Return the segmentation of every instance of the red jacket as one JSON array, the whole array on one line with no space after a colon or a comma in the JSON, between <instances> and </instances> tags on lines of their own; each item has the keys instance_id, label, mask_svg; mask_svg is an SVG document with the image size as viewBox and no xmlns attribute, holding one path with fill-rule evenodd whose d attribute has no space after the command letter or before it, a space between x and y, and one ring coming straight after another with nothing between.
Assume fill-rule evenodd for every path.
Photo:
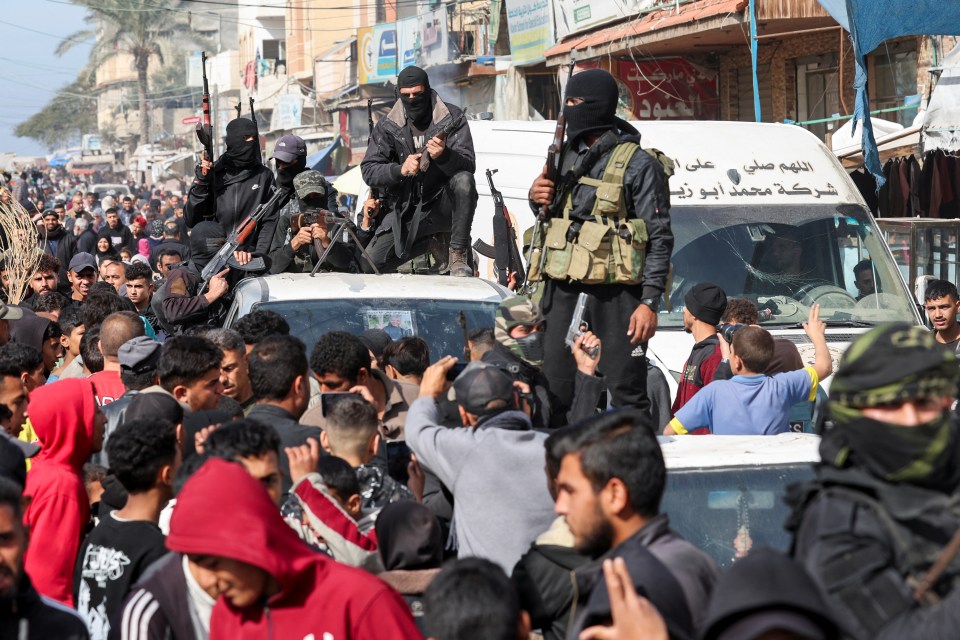
<instances>
[{"instance_id":1,"label":"red jacket","mask_svg":"<svg viewBox=\"0 0 960 640\"><path fill-rule=\"evenodd\" d=\"M183 487L173 513L167 545L172 550L188 554L212 555L235 559L265 570L280 584L280 591L264 603L236 610L225 598L219 598L212 613L210 640L249 638L299 639L308 637L347 640L417 639L421 636L403 599L383 582L363 571L342 565L310 550L285 523L261 485L238 464L217 459L206 461Z\"/></svg>"},{"instance_id":2,"label":"red jacket","mask_svg":"<svg viewBox=\"0 0 960 640\"><path fill-rule=\"evenodd\" d=\"M25 568L38 592L63 603L73 606L72 591L73 573L84 530L88 523L90 514L89 500L82 478L82 467L92 453L95 407L93 383L85 379L65 379L36 389L30 396L28 413L42 449L35 458L28 474L24 493L33 499L25 512L24 521L30 531L31 540L25 557Z\"/></svg>"}]
</instances>

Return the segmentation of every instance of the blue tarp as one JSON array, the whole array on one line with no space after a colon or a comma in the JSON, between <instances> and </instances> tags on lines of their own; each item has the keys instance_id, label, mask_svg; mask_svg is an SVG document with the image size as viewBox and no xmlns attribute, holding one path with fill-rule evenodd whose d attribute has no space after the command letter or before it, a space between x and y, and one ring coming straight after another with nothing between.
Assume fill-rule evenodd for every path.
<instances>
[{"instance_id":1,"label":"blue tarp","mask_svg":"<svg viewBox=\"0 0 960 640\"><path fill-rule=\"evenodd\" d=\"M54 167L65 166L69 162L70 158L65 154L58 154L51 158L48 162L48 166Z\"/></svg>"},{"instance_id":2,"label":"blue tarp","mask_svg":"<svg viewBox=\"0 0 960 640\"><path fill-rule=\"evenodd\" d=\"M323 172L323 164L331 155L333 151L342 145L342 139L338 135L332 144L312 155L307 157L306 166L311 170L319 171Z\"/></svg>"},{"instance_id":3,"label":"blue tarp","mask_svg":"<svg viewBox=\"0 0 960 640\"><path fill-rule=\"evenodd\" d=\"M818 0L827 12L850 33L853 44L856 69L854 84L856 99L853 117L854 127L859 120L863 122L863 144L865 165L874 176L879 188L884 182L879 155L869 116L869 105L865 56L887 40L898 37L912 35L955 35L960 25L960 3L956 0Z\"/></svg>"}]
</instances>

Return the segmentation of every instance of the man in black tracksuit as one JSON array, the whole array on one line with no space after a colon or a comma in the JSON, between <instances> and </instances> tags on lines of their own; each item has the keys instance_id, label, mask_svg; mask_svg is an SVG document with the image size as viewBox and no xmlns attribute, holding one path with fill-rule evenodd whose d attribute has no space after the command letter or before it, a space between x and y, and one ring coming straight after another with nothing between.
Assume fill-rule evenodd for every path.
<instances>
[{"instance_id":1,"label":"man in black tracksuit","mask_svg":"<svg viewBox=\"0 0 960 640\"><path fill-rule=\"evenodd\" d=\"M615 214L621 221L644 220L648 237L640 282L632 284L586 284L569 278L559 279L545 277L541 306L547 319L544 369L550 381L551 391L560 398L572 398L575 368L570 350L563 345L579 292L588 293L585 319L604 346L599 368L606 378L615 407L633 406L648 411L649 403L646 392L646 344L656 330L660 297L664 290L674 241L669 218L669 190L664 167L651 154L639 149L629 159L623 179L623 208ZM629 141L640 142L636 129L615 115L619 95L616 82L608 72L593 68L574 75L568 84L563 112L567 120L566 141L561 158L560 177L574 176L572 188L557 190L553 181L542 175L536 179L529 193L530 206L537 212L543 204L551 206L551 219L561 218L568 192L572 199L571 219L581 223L595 221L592 215L597 187L582 183L583 178L596 182L601 177L616 146Z\"/></svg>"},{"instance_id":2,"label":"man in black tracksuit","mask_svg":"<svg viewBox=\"0 0 960 640\"><path fill-rule=\"evenodd\" d=\"M261 204L269 200L273 192L274 178L272 172L262 164L256 126L251 119L238 118L227 124L226 137L226 152L213 164L206 158L197 166L195 180L189 191L184 213L187 226L191 228L203 221L210 220L218 222L227 236L250 214ZM278 215L273 211L266 214L241 250L262 255L268 255Z\"/></svg>"},{"instance_id":3,"label":"man in black tracksuit","mask_svg":"<svg viewBox=\"0 0 960 640\"><path fill-rule=\"evenodd\" d=\"M876 327L856 340L846 352L830 386L829 425L820 444L820 463L815 466L816 479L789 488L787 500L795 509L786 527L794 533L793 552L817 583L832 614L844 631L843 637L858 640L902 640L955 637L960 626L960 565L955 555L923 598L916 595L917 584L927 577L960 527L960 504L956 498L960 482L960 428L950 407L957 393L958 361L954 353L936 342L934 334L922 327L895 324Z\"/></svg>"},{"instance_id":4,"label":"man in black tracksuit","mask_svg":"<svg viewBox=\"0 0 960 640\"><path fill-rule=\"evenodd\" d=\"M441 273L448 268L452 276L473 276L473 270L468 264L471 228L478 198L474 177L475 159L472 137L467 123L463 120L443 141L437 135L442 127L457 120L463 113L459 107L443 101L430 87L427 75L421 68L411 66L404 69L398 76L399 99L387 116L375 124L361 168L364 181L372 188L387 191L387 197L373 238L367 248L379 269L389 271L429 250L439 262ZM450 233L448 256L437 235ZM420 170L421 154L430 158L426 171ZM417 152L425 147L423 154Z\"/></svg>"}]
</instances>

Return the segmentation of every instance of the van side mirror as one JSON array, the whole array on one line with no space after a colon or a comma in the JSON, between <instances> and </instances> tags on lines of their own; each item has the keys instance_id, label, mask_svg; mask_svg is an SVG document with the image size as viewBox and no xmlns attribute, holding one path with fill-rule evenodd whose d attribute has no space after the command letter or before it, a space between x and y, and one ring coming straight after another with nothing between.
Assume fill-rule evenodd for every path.
<instances>
[{"instance_id":1,"label":"van side mirror","mask_svg":"<svg viewBox=\"0 0 960 640\"><path fill-rule=\"evenodd\" d=\"M916 278L914 284L914 295L916 300L919 305L923 305L925 302L925 293L926 289L931 282L937 279L935 276L929 275L921 275Z\"/></svg>"}]
</instances>

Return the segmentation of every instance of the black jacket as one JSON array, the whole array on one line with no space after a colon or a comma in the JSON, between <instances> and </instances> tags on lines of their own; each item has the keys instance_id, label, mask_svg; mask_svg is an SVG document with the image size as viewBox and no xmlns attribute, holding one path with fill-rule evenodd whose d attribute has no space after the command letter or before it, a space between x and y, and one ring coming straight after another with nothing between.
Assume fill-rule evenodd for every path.
<instances>
[{"instance_id":1,"label":"black jacket","mask_svg":"<svg viewBox=\"0 0 960 640\"><path fill-rule=\"evenodd\" d=\"M419 192L419 196L412 199L411 204L433 202L453 174L463 171L473 174L476 168L474 148L470 130L466 120L447 137L445 152L432 162L425 174L412 177L402 177L401 167L407 156L420 150L414 146L413 133L407 123L402 103L398 100L386 117L377 122L372 132L361 167L364 182L372 188L386 192L385 203L377 220L377 235L397 228L398 208L405 202L412 191ZM432 120L424 135L425 141L437 134L441 128L462 113L459 107L441 100L436 92L432 92L433 106ZM424 207L413 220L415 224L428 217L429 207Z\"/></svg>"},{"instance_id":2,"label":"black jacket","mask_svg":"<svg viewBox=\"0 0 960 640\"><path fill-rule=\"evenodd\" d=\"M23 572L14 597L0 598L0 638L36 640L88 640L89 636L85 623L73 609L38 594L27 575Z\"/></svg>"},{"instance_id":3,"label":"black jacket","mask_svg":"<svg viewBox=\"0 0 960 640\"><path fill-rule=\"evenodd\" d=\"M911 581L923 576L960 527L960 497L905 484L887 483L855 467L840 469L820 464L815 480L790 487L787 500L795 509L786 527L794 533L793 554L803 564L821 589L835 619L849 637L856 639L901 640L954 637L960 627L960 559L955 558L933 589L941 603L918 605L913 601Z\"/></svg>"},{"instance_id":4,"label":"black jacket","mask_svg":"<svg viewBox=\"0 0 960 640\"><path fill-rule=\"evenodd\" d=\"M576 580L575 609L567 637L575 640L585 628L596 625L608 625L612 621L610 602L602 571L602 559L623 557L638 594L648 599L664 619L671 640L691 640L695 637L693 623L682 587L671 571L648 549L642 538L642 530L594 562L574 571Z\"/></svg>"},{"instance_id":5,"label":"black jacket","mask_svg":"<svg viewBox=\"0 0 960 640\"><path fill-rule=\"evenodd\" d=\"M119 612L118 619L111 622L109 636L110 640L175 640L193 640L196 636L191 619L188 591L182 565L182 554L170 553L152 564L126 598ZM121 624L126 617L129 624ZM125 627L130 633L122 634Z\"/></svg>"},{"instance_id":6,"label":"black jacket","mask_svg":"<svg viewBox=\"0 0 960 640\"><path fill-rule=\"evenodd\" d=\"M555 523L548 532L540 536L523 556L514 568L511 578L520 599L521 608L529 613L533 629L540 629L546 640L563 640L566 636L567 626L574 594L573 571L590 562L590 558L580 554L567 544L557 544L559 536L555 530L566 525Z\"/></svg>"},{"instance_id":7,"label":"black jacket","mask_svg":"<svg viewBox=\"0 0 960 640\"><path fill-rule=\"evenodd\" d=\"M297 418L281 407L273 405L258 403L253 406L247 414L247 418L274 428L281 439L279 462L283 476L282 483L284 492L288 492L292 485L290 478L289 461L285 453L285 448L303 445L308 443L308 438L315 438L319 443L321 428L300 424Z\"/></svg>"},{"instance_id":8,"label":"black jacket","mask_svg":"<svg viewBox=\"0 0 960 640\"><path fill-rule=\"evenodd\" d=\"M96 252L97 238L98 240L97 232L90 227L89 227L76 237L77 252L84 252L93 254Z\"/></svg>"},{"instance_id":9,"label":"black jacket","mask_svg":"<svg viewBox=\"0 0 960 640\"><path fill-rule=\"evenodd\" d=\"M668 181L662 165L648 153L640 149L631 157L626 169L623 183L626 188L624 195L628 219L639 218L645 221L649 237L642 279L642 298L658 298L664 290L674 242L669 215L670 206ZM577 183L572 189L573 210L570 217L585 220L593 220L589 215L594 203L596 187ZM599 180L613 151L612 149L599 158L585 175ZM640 134L630 125L622 123L618 133L620 142L640 142ZM568 148L564 149L561 166L564 174L568 167L572 167L577 156L585 154L585 150ZM555 217L562 215L562 202L556 202L551 215ZM539 206L531 202L531 208L539 213ZM562 189L558 189L558 198L562 197Z\"/></svg>"},{"instance_id":10,"label":"black jacket","mask_svg":"<svg viewBox=\"0 0 960 640\"><path fill-rule=\"evenodd\" d=\"M55 232L48 233L45 238L41 234L41 250L46 253L56 257L60 262L59 278L60 282L67 282L67 277L69 262L75 256L78 251L77 244L77 238L60 225Z\"/></svg>"},{"instance_id":11,"label":"black jacket","mask_svg":"<svg viewBox=\"0 0 960 640\"><path fill-rule=\"evenodd\" d=\"M109 239L114 250L118 252L124 248L129 248L133 241L133 235L131 230L121 223L117 229L112 229L106 224L99 230L97 238L99 239L105 237Z\"/></svg>"},{"instance_id":12,"label":"black jacket","mask_svg":"<svg viewBox=\"0 0 960 640\"><path fill-rule=\"evenodd\" d=\"M225 234L230 234L246 216L253 213L258 205L269 200L273 192L274 178L272 172L264 165L239 171L227 166L222 160L217 160L212 171L205 176L200 175L199 171L189 191L184 210L184 218L189 229L204 220L215 220L223 227ZM264 256L269 252L277 219L277 210L266 214L243 247L248 251Z\"/></svg>"}]
</instances>

